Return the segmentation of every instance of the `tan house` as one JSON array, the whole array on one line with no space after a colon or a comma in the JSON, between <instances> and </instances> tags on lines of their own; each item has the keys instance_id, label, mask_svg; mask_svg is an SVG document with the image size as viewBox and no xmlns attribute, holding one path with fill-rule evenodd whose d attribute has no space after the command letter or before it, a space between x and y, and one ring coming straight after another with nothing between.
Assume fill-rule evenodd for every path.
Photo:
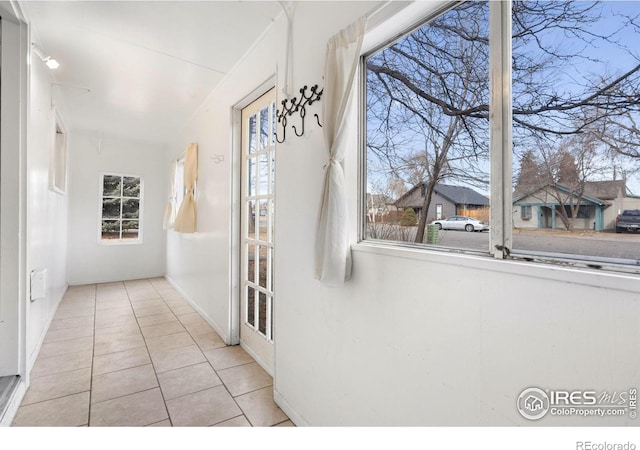
<instances>
[{"instance_id":1,"label":"tan house","mask_svg":"<svg viewBox=\"0 0 640 450\"><path fill-rule=\"evenodd\" d=\"M518 195L514 195L513 223L515 228L552 229L562 228L558 210L564 206L570 219L572 211L571 205L576 205L579 199L580 203L574 223L574 229L592 229L598 231L615 228L615 218L624 209L636 209L640 204L640 198L629 194L624 180L585 182L583 195L579 195L564 186L554 186L546 185L532 191Z\"/></svg>"}]
</instances>

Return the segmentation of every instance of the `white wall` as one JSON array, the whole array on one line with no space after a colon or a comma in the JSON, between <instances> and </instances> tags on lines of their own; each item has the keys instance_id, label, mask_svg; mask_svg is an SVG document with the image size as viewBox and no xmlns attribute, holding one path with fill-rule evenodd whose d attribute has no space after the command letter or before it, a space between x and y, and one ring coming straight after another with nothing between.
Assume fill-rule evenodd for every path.
<instances>
[{"instance_id":1,"label":"white wall","mask_svg":"<svg viewBox=\"0 0 640 450\"><path fill-rule=\"evenodd\" d=\"M239 175L238 168L234 166L233 108L276 74L278 62L274 58L277 48L283 43L284 31L281 20L263 38L254 49L250 58L246 58L237 66L237 70L223 81L209 96L196 113L181 138L174 143L169 153L170 160L179 157L191 142L198 143L199 167L197 190L197 233L185 234L169 231L167 239L167 276L206 317L227 343L234 341L231 335L230 303L231 284L236 282L232 274L231 253L239 250L232 248L232 221L237 213L230 208L233 200L233 185Z\"/></svg>"},{"instance_id":2,"label":"white wall","mask_svg":"<svg viewBox=\"0 0 640 450\"><path fill-rule=\"evenodd\" d=\"M67 224L68 194L61 195L49 189L49 173L55 137L55 113L52 107L52 80L50 71L39 58L33 58L31 65L30 100L27 164L27 283L29 283L29 275L32 270L46 269L46 297L32 302L27 302L27 348L28 368L32 365L51 320L67 286Z\"/></svg>"},{"instance_id":3,"label":"white wall","mask_svg":"<svg viewBox=\"0 0 640 450\"><path fill-rule=\"evenodd\" d=\"M377 248L363 244L354 244L354 278L341 289L327 288L313 278L314 236L326 157L321 130L312 124L301 139L290 135L277 149L275 267L275 395L279 404L299 425L534 425L518 415L515 400L524 388L624 390L636 385L640 375L640 280L636 277L433 252ZM229 252L234 250L230 230L234 215L229 210L235 168L232 164L232 107L273 72L276 61L282 69L285 25L281 19L198 112L171 156L176 156L191 140L200 144L199 234L168 236L167 274L222 330L227 332L233 269ZM373 7L363 2L301 2L296 7L293 31L293 88L321 82L325 45L329 37ZM355 243L358 177L356 138L345 164L351 214L349 225ZM630 419L546 418L535 425L631 425ZM223 153L225 163L215 164L210 157Z\"/></svg>"},{"instance_id":4,"label":"white wall","mask_svg":"<svg viewBox=\"0 0 640 450\"><path fill-rule=\"evenodd\" d=\"M0 98L0 234L0 376L20 374L26 376L26 290L25 275L26 241L24 237L26 233L26 187L27 127L28 71L27 58L29 41L27 25L18 23L9 5L0 2L1 27L2 29L0 63L2 80ZM23 393L25 383L21 383ZM0 417L0 424L5 419Z\"/></svg>"},{"instance_id":5,"label":"white wall","mask_svg":"<svg viewBox=\"0 0 640 450\"><path fill-rule=\"evenodd\" d=\"M167 199L168 179L166 163L166 149L163 145L137 142L110 137L101 137L93 133L71 132L69 142L70 163L69 198L69 282L73 285L161 276L165 273L165 234L161 227ZM101 175L106 172L138 176L144 179L142 228L143 238L140 244L108 245L98 243Z\"/></svg>"}]
</instances>

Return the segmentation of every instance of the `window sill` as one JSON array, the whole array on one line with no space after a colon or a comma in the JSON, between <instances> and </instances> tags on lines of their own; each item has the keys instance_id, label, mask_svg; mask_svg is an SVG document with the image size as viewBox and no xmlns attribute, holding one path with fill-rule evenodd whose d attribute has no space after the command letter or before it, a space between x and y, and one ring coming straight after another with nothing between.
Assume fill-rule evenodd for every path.
<instances>
[{"instance_id":1,"label":"window sill","mask_svg":"<svg viewBox=\"0 0 640 450\"><path fill-rule=\"evenodd\" d=\"M589 263L577 260L572 263L567 260L553 260L549 257L532 260L528 255L520 255L507 259L496 259L489 255L444 248L440 249L426 247L422 248L400 245L393 243L363 241L352 245L352 251L357 254L365 254L396 258L409 259L429 263L502 273L509 275L531 277L546 280L557 281L586 286L611 289L636 293L640 288L640 277L636 274L604 269L596 269L577 265Z\"/></svg>"},{"instance_id":2,"label":"window sill","mask_svg":"<svg viewBox=\"0 0 640 450\"><path fill-rule=\"evenodd\" d=\"M141 238L140 240L130 241L122 241L118 240L110 241L102 240L98 240L98 244L100 245L107 246L125 246L136 245L140 245L143 243Z\"/></svg>"}]
</instances>

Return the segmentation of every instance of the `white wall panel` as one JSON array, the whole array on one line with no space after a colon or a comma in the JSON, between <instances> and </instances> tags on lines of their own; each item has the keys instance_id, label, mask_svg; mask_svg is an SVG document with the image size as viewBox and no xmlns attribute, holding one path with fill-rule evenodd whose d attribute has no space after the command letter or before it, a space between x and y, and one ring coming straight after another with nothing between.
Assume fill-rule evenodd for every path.
<instances>
[{"instance_id":1,"label":"white wall panel","mask_svg":"<svg viewBox=\"0 0 640 450\"><path fill-rule=\"evenodd\" d=\"M161 227L168 194L168 179L166 161L166 150L164 146L144 143L87 133L70 133L69 146L70 157L69 212L69 280L72 285L162 276L165 269L165 234ZM100 186L102 173L112 173L139 176L143 178L144 187L142 227L142 243L121 245L103 244L98 242L100 201Z\"/></svg>"},{"instance_id":2,"label":"white wall panel","mask_svg":"<svg viewBox=\"0 0 640 450\"><path fill-rule=\"evenodd\" d=\"M180 140L176 140L169 151L170 158L178 158L191 142L198 143L199 167L197 191L197 233L185 234L169 231L167 239L167 275L199 309L227 342L231 342L230 306L232 292L238 281L232 278L231 253L240 251L232 246L232 219L239 213L230 206L235 202L232 186L238 176L233 163L237 143L233 141L234 107L275 75L281 62L276 58L278 46L283 42L284 32L282 26L274 26L254 48L250 56L242 60L235 71L214 90L195 114Z\"/></svg>"},{"instance_id":3,"label":"white wall panel","mask_svg":"<svg viewBox=\"0 0 640 450\"><path fill-rule=\"evenodd\" d=\"M33 58L31 66L30 101L27 161L27 281L31 270L47 269L46 283L47 287L44 297L33 302L27 302L27 349L28 367L32 365L51 320L67 286L67 228L68 194L61 195L49 189L49 172L55 137L55 112L52 106L52 81L50 71L39 58Z\"/></svg>"}]
</instances>

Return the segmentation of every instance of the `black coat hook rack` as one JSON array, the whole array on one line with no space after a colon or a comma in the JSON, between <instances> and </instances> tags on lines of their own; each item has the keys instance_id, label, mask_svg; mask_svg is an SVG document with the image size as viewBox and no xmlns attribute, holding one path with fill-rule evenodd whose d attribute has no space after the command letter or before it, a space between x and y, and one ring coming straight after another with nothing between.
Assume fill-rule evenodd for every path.
<instances>
[{"instance_id":1,"label":"black coat hook rack","mask_svg":"<svg viewBox=\"0 0 640 450\"><path fill-rule=\"evenodd\" d=\"M318 90L318 85L316 84L309 89L306 84L303 88L299 89L300 97L294 97L291 99L285 99L281 101L282 110L278 109L276 112L277 122L282 125L282 139L278 138L277 129L275 138L278 143L283 143L286 138L286 130L288 121L288 117L292 116L294 113L298 113L301 119L300 130L294 124L292 127L296 136L300 137L304 134L305 126L306 107L320 100L324 89ZM314 115L319 126L322 127L318 114ZM307 95L307 89L311 92Z\"/></svg>"}]
</instances>

